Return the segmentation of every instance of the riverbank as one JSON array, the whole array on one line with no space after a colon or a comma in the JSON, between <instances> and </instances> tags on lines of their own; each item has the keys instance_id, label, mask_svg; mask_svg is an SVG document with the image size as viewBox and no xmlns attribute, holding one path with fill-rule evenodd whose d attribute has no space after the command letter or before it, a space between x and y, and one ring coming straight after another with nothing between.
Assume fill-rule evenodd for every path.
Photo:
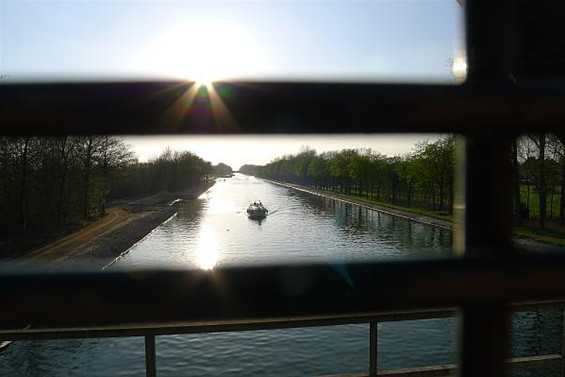
<instances>
[{"instance_id":1,"label":"riverbank","mask_svg":"<svg viewBox=\"0 0 565 377\"><path fill-rule=\"evenodd\" d=\"M450 230L454 230L454 222L450 220L446 220L424 215L419 213L392 207L377 204L369 203L359 198L336 193L330 191L322 190L290 183L285 183L264 179L264 180L274 184L312 194L326 197L346 203L354 204L372 210L413 221ZM551 249L564 245L549 242L542 238L537 238L530 232L523 232L514 235L513 241L518 248L525 250L544 250Z\"/></svg>"},{"instance_id":2,"label":"riverbank","mask_svg":"<svg viewBox=\"0 0 565 377\"><path fill-rule=\"evenodd\" d=\"M366 202L354 197L343 195L329 191L322 190L290 183L284 183L266 179L265 181L285 187L312 194L326 197L346 203L354 204L358 206L394 216L403 218L409 220L450 230L454 230L454 225L452 221L445 220L400 209Z\"/></svg>"},{"instance_id":3,"label":"riverbank","mask_svg":"<svg viewBox=\"0 0 565 377\"><path fill-rule=\"evenodd\" d=\"M149 197L113 203L108 207L106 215L84 227L62 238L35 250L11 262L16 265L28 265L51 266L65 264L79 264L89 268L99 269L112 263L134 245L140 241L160 225L177 214L177 204L184 200L194 200L214 185L215 181L207 181L193 190L174 193L160 193Z\"/></svg>"}]
</instances>

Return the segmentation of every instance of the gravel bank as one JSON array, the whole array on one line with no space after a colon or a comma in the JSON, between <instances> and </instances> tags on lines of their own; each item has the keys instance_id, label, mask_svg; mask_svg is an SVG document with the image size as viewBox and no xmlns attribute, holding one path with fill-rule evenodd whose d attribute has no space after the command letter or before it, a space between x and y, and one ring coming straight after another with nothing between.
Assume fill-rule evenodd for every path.
<instances>
[{"instance_id":1,"label":"gravel bank","mask_svg":"<svg viewBox=\"0 0 565 377\"><path fill-rule=\"evenodd\" d=\"M116 229L84 246L80 254L76 258L84 257L93 262L99 267L103 267L111 263L124 254L129 249L170 218L176 215L177 211L177 206L173 205L150 211L151 212Z\"/></svg>"},{"instance_id":2,"label":"gravel bank","mask_svg":"<svg viewBox=\"0 0 565 377\"><path fill-rule=\"evenodd\" d=\"M150 212L148 214L126 224L93 242L85 248L83 255L89 260L94 259L101 268L106 268L114 263L127 253L129 249L144 238L154 230L172 217L176 216L178 204L186 200L195 200L203 193L213 186L215 182L211 181L189 192L163 195L158 195L128 204L129 210L136 211ZM165 205L159 203L170 203Z\"/></svg>"},{"instance_id":3,"label":"gravel bank","mask_svg":"<svg viewBox=\"0 0 565 377\"><path fill-rule=\"evenodd\" d=\"M164 222L176 215L178 205L185 200L195 200L213 185L215 181L209 181L191 191L179 193L162 193L146 198L127 201L111 204L117 209L113 211L120 214L113 216L117 219L110 227L103 225L104 218L90 225L95 230L90 230L86 236L80 230L68 236L63 240L59 240L25 256L8 263L18 266L28 266L35 265L41 268L46 267L75 266L98 270L112 263ZM100 225L97 229L98 222Z\"/></svg>"}]
</instances>

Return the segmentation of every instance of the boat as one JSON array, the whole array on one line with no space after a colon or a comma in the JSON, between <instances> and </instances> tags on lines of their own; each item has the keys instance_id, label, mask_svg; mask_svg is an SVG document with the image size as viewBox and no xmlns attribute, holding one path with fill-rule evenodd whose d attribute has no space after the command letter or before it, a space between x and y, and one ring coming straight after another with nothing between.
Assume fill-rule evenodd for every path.
<instances>
[{"instance_id":1,"label":"boat","mask_svg":"<svg viewBox=\"0 0 565 377\"><path fill-rule=\"evenodd\" d=\"M247 213L249 218L251 219L260 220L266 218L266 217L268 213L268 209L259 201L257 202L251 203L247 209Z\"/></svg>"},{"instance_id":2,"label":"boat","mask_svg":"<svg viewBox=\"0 0 565 377\"><path fill-rule=\"evenodd\" d=\"M14 342L12 341L0 341L0 352L4 351L9 346Z\"/></svg>"}]
</instances>

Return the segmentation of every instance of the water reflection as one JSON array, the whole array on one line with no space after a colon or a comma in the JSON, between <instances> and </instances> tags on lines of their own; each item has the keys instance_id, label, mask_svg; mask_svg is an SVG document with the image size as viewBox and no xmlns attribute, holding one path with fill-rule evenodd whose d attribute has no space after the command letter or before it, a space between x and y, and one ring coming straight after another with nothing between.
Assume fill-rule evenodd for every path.
<instances>
[{"instance_id":1,"label":"water reflection","mask_svg":"<svg viewBox=\"0 0 565 377\"><path fill-rule=\"evenodd\" d=\"M511 317L512 329L512 349L511 357L523 357L545 355L558 355L561 353L562 343L561 341L562 335L563 311L558 308L547 307L532 311L526 311L513 313ZM517 368L511 372L512 377L530 377L545 376L543 377L561 376L560 362L535 365L528 368Z\"/></svg>"},{"instance_id":2,"label":"water reflection","mask_svg":"<svg viewBox=\"0 0 565 377\"><path fill-rule=\"evenodd\" d=\"M270 184L251 177L237 175L231 179L219 182L197 200L180 203L178 215L152 233L117 264L123 267L155 266L160 263L210 270L219 266L247 263L274 263L282 261L348 261L409 258L436 255L451 256L452 232L412 221L396 218L356 206ZM160 376L192 375L197 376L268 375L288 377L363 372L368 362L368 324L326 327L162 336L158 337L157 365ZM1 375L109 375L136 376L144 373L144 355L143 338L126 338L36 342L17 341L0 359ZM448 318L426 320L379 323L379 367L387 369L454 363L456 355L455 320ZM513 314L513 357L560 353L562 312L549 310ZM270 210L269 216L261 224L246 217L247 204L259 198ZM543 367L531 372L513 373L513 377L558 376L561 369ZM303 281L290 279L290 289L300 290ZM333 263L339 270L341 263Z\"/></svg>"},{"instance_id":3,"label":"water reflection","mask_svg":"<svg viewBox=\"0 0 565 377\"><path fill-rule=\"evenodd\" d=\"M214 228L204 223L201 227L198 238L198 244L196 254L196 262L199 268L206 270L210 270L214 268L217 263L218 259L218 250L217 239Z\"/></svg>"},{"instance_id":4,"label":"water reflection","mask_svg":"<svg viewBox=\"0 0 565 377\"><path fill-rule=\"evenodd\" d=\"M196 267L210 269L218 266L280 263L343 262L453 255L451 250L452 236L450 231L394 217L351 204L294 190L237 173L233 178L219 181L206 193L196 200L180 204L178 216L165 224L144 241L121 262L130 267L164 265ZM249 203L260 199L269 209L269 216L260 222L248 219L246 212Z\"/></svg>"}]
</instances>

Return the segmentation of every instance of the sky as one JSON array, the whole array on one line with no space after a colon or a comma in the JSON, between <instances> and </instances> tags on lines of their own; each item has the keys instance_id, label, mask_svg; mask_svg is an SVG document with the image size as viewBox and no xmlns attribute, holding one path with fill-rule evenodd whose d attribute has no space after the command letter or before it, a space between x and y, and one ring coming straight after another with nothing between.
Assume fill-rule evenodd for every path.
<instances>
[{"instance_id":1,"label":"sky","mask_svg":"<svg viewBox=\"0 0 565 377\"><path fill-rule=\"evenodd\" d=\"M147 136L126 137L123 141L132 147L140 161L144 162L159 155L163 150L164 144L177 151L187 150L192 152L215 165L222 163L229 165L232 169L237 170L244 164L263 165L285 155L296 154L305 148L314 149L318 153L348 149L370 148L374 152L390 156L401 155L412 152L415 144L423 140L435 141L440 135L423 135L419 134L399 135L352 135L331 135L319 136L321 135L237 136Z\"/></svg>"},{"instance_id":2,"label":"sky","mask_svg":"<svg viewBox=\"0 0 565 377\"><path fill-rule=\"evenodd\" d=\"M462 50L462 13L456 0L332 1L232 1L71 0L0 0L0 84L22 81L41 81L175 78L204 82L233 79L265 79L286 80L454 83L449 64ZM216 158L228 159L219 151L231 154L235 168L246 155L246 163L269 162L274 149L283 154L297 153L302 144L308 144L319 150L335 150L337 145L329 140L323 142L269 142L268 151L258 153L267 143L251 139L233 139L220 148L202 148L203 140L190 144L194 152L216 150ZM404 140L404 144L375 136L357 139L353 144L358 148L388 149L391 154L402 154L412 147L413 139ZM168 144L187 145L168 139L142 141L132 138L131 143L142 159L152 151L163 150Z\"/></svg>"}]
</instances>

